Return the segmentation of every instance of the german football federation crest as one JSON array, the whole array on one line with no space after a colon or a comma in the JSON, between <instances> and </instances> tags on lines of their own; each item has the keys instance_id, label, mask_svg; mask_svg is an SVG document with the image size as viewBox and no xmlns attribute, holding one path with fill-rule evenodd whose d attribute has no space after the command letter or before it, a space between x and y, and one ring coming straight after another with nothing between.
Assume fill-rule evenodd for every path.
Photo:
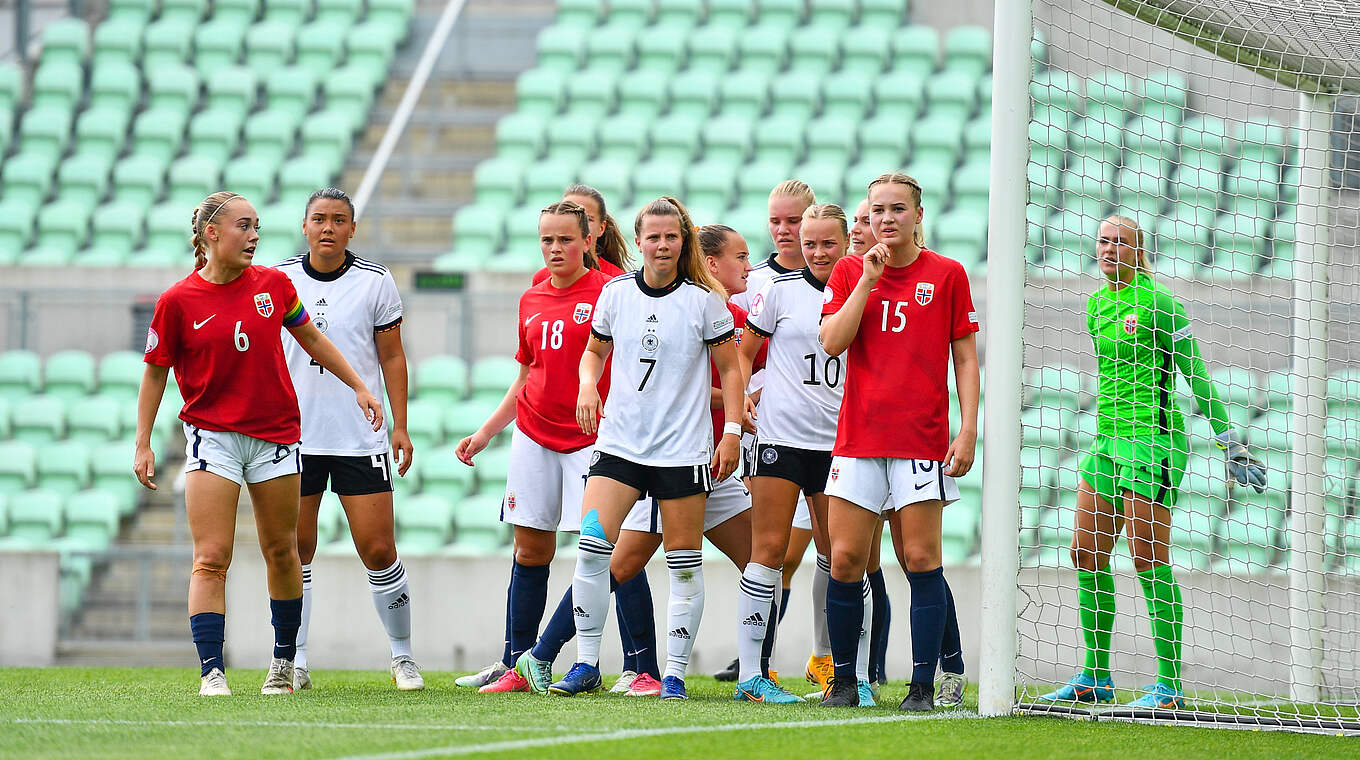
<instances>
[{"instance_id":1,"label":"german football federation crest","mask_svg":"<svg viewBox=\"0 0 1360 760\"><path fill-rule=\"evenodd\" d=\"M593 308L592 304L584 302L576 304L573 314L573 319L576 324L584 324L590 320Z\"/></svg>"},{"instance_id":2,"label":"german football federation crest","mask_svg":"<svg viewBox=\"0 0 1360 760\"><path fill-rule=\"evenodd\" d=\"M254 299L256 309L258 313L267 318L273 315L274 307L271 296L268 292L255 294Z\"/></svg>"},{"instance_id":3,"label":"german football federation crest","mask_svg":"<svg viewBox=\"0 0 1360 760\"><path fill-rule=\"evenodd\" d=\"M927 282L920 282L916 284L915 297L918 304L922 306L926 306L933 300L934 284Z\"/></svg>"},{"instance_id":4,"label":"german football federation crest","mask_svg":"<svg viewBox=\"0 0 1360 760\"><path fill-rule=\"evenodd\" d=\"M1134 313L1130 313L1123 318L1123 327L1126 334L1131 336L1136 334L1138 326L1138 316Z\"/></svg>"}]
</instances>

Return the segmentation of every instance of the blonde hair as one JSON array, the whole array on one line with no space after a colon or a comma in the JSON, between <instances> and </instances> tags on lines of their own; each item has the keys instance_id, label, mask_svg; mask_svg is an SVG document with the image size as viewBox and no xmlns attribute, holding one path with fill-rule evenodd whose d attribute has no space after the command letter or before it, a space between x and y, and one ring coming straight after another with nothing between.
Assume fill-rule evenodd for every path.
<instances>
[{"instance_id":1,"label":"blonde hair","mask_svg":"<svg viewBox=\"0 0 1360 760\"><path fill-rule=\"evenodd\" d=\"M902 172L890 172L881 175L869 183L868 187L869 193L875 185L887 183L904 185L911 189L915 204L920 209L923 191L919 182L909 175ZM926 247L923 225L919 223L914 228L913 241L919 247Z\"/></svg>"},{"instance_id":2,"label":"blonde hair","mask_svg":"<svg viewBox=\"0 0 1360 760\"><path fill-rule=\"evenodd\" d=\"M540 218L545 215L554 215L573 216L577 218L579 228L583 239L590 237L591 232L588 214L583 206L573 201L563 200L549 204L540 211ZM596 257L595 247L591 246L583 252L583 265L590 270L598 268Z\"/></svg>"},{"instance_id":3,"label":"blonde hair","mask_svg":"<svg viewBox=\"0 0 1360 760\"><path fill-rule=\"evenodd\" d=\"M709 271L703 259L703 251L699 243L697 231L687 210L681 202L671 196L662 196L651 202L640 211L635 219L635 234L640 235L643 219L649 216L666 216L675 217L679 223L682 239L682 249L677 265L678 276L689 280L700 287L718 294L726 299L727 295L726 290Z\"/></svg>"},{"instance_id":4,"label":"blonde hair","mask_svg":"<svg viewBox=\"0 0 1360 760\"><path fill-rule=\"evenodd\" d=\"M219 191L206 197L193 212L191 218L191 243L195 257L195 270L203 268L207 262L207 242L204 232L207 225L211 224L227 203L235 199L245 197L228 191Z\"/></svg>"},{"instance_id":5,"label":"blonde hair","mask_svg":"<svg viewBox=\"0 0 1360 760\"><path fill-rule=\"evenodd\" d=\"M843 208L835 204L828 203L824 204L813 204L804 211L802 217L804 221L811 219L830 219L839 221L839 229L843 238L848 241L848 220Z\"/></svg>"},{"instance_id":6,"label":"blonde hair","mask_svg":"<svg viewBox=\"0 0 1360 760\"><path fill-rule=\"evenodd\" d=\"M810 186L800 180L792 179L780 183L771 192L768 198L785 197L797 199L808 205L816 204L815 194Z\"/></svg>"},{"instance_id":7,"label":"blonde hair","mask_svg":"<svg viewBox=\"0 0 1360 760\"><path fill-rule=\"evenodd\" d=\"M1137 253L1136 269L1147 271L1147 252L1145 246L1145 233L1137 221L1130 217L1119 214L1115 214L1103 219L1101 224L1109 223L1116 226L1133 230L1135 234L1135 249Z\"/></svg>"}]
</instances>

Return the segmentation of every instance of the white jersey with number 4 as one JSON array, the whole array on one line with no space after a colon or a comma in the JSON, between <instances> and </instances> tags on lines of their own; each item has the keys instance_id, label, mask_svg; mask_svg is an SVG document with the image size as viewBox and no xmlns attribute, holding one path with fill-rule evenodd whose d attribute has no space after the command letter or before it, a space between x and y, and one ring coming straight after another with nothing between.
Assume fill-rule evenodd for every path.
<instances>
[{"instance_id":1,"label":"white jersey with number 4","mask_svg":"<svg viewBox=\"0 0 1360 760\"><path fill-rule=\"evenodd\" d=\"M769 340L765 379L757 417L757 440L761 443L770 443L811 450L830 451L835 445L838 417L844 389L844 366L840 357L828 356L822 347L819 338L824 286L807 268L774 277L752 298L748 321L748 328Z\"/></svg>"},{"instance_id":2,"label":"white jersey with number 4","mask_svg":"<svg viewBox=\"0 0 1360 760\"><path fill-rule=\"evenodd\" d=\"M604 286L595 309L591 330L596 339L612 342L611 382L595 449L648 466L673 467L706 464L711 460L713 436L710 408L710 347L734 339L734 320L722 297L679 277L665 288L652 288L645 283L641 270L615 278Z\"/></svg>"},{"instance_id":3,"label":"white jersey with number 4","mask_svg":"<svg viewBox=\"0 0 1360 760\"><path fill-rule=\"evenodd\" d=\"M382 375L375 342L375 333L395 328L402 320L403 308L393 277L385 267L346 252L345 263L333 272L319 272L310 266L307 253L283 261L276 267L288 275L317 328L332 341L371 392L383 399ZM389 450L387 429L374 431L355 402L353 390L316 363L297 342L289 337L283 340L285 354L298 399L302 422L302 454L353 456L379 454Z\"/></svg>"}]
</instances>

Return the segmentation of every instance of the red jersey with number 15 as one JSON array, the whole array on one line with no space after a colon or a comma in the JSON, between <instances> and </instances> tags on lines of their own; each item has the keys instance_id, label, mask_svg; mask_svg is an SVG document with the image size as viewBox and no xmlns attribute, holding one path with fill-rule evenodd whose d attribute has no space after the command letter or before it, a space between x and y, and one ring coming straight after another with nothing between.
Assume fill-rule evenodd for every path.
<instances>
[{"instance_id":1,"label":"red jersey with number 15","mask_svg":"<svg viewBox=\"0 0 1360 760\"><path fill-rule=\"evenodd\" d=\"M277 444L298 443L301 434L298 402L281 345L281 327L297 327L310 320L289 277L277 269L252 265L227 284L212 284L195 272L168 288L157 301L147 339L144 361L152 365L172 367L185 403L179 419L206 430L238 433Z\"/></svg>"},{"instance_id":2,"label":"red jersey with number 15","mask_svg":"<svg viewBox=\"0 0 1360 760\"><path fill-rule=\"evenodd\" d=\"M948 377L952 341L980 329L967 276L962 264L924 248L917 259L906 267L887 267L868 297L858 331L846 352L846 383L833 455L852 457L892 457L942 461L947 454L950 441ZM863 257L847 256L838 261L826 286L822 316L838 313L863 274Z\"/></svg>"},{"instance_id":3,"label":"red jersey with number 15","mask_svg":"<svg viewBox=\"0 0 1360 760\"><path fill-rule=\"evenodd\" d=\"M583 434L576 421L579 364L590 336L590 328L595 306L603 286L613 278L598 270L590 269L567 289L557 289L548 278L528 289L521 297L519 306L518 347L515 359L530 369L527 382L518 394L516 408L516 426L528 437L545 448L561 453L569 453L593 444L596 436ZM598 386L602 402L607 398L611 377L607 363Z\"/></svg>"}]
</instances>

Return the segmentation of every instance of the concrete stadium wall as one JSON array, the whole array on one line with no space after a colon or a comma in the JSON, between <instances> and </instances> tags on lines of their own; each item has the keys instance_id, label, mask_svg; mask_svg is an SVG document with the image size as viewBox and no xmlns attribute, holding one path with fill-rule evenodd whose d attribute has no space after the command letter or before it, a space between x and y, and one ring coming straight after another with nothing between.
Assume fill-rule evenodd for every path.
<instances>
[{"instance_id":1,"label":"concrete stadium wall","mask_svg":"<svg viewBox=\"0 0 1360 760\"><path fill-rule=\"evenodd\" d=\"M0 666L46 666L54 664L56 658L59 618L59 555L54 552L26 552L0 551L0 634Z\"/></svg>"}]
</instances>

